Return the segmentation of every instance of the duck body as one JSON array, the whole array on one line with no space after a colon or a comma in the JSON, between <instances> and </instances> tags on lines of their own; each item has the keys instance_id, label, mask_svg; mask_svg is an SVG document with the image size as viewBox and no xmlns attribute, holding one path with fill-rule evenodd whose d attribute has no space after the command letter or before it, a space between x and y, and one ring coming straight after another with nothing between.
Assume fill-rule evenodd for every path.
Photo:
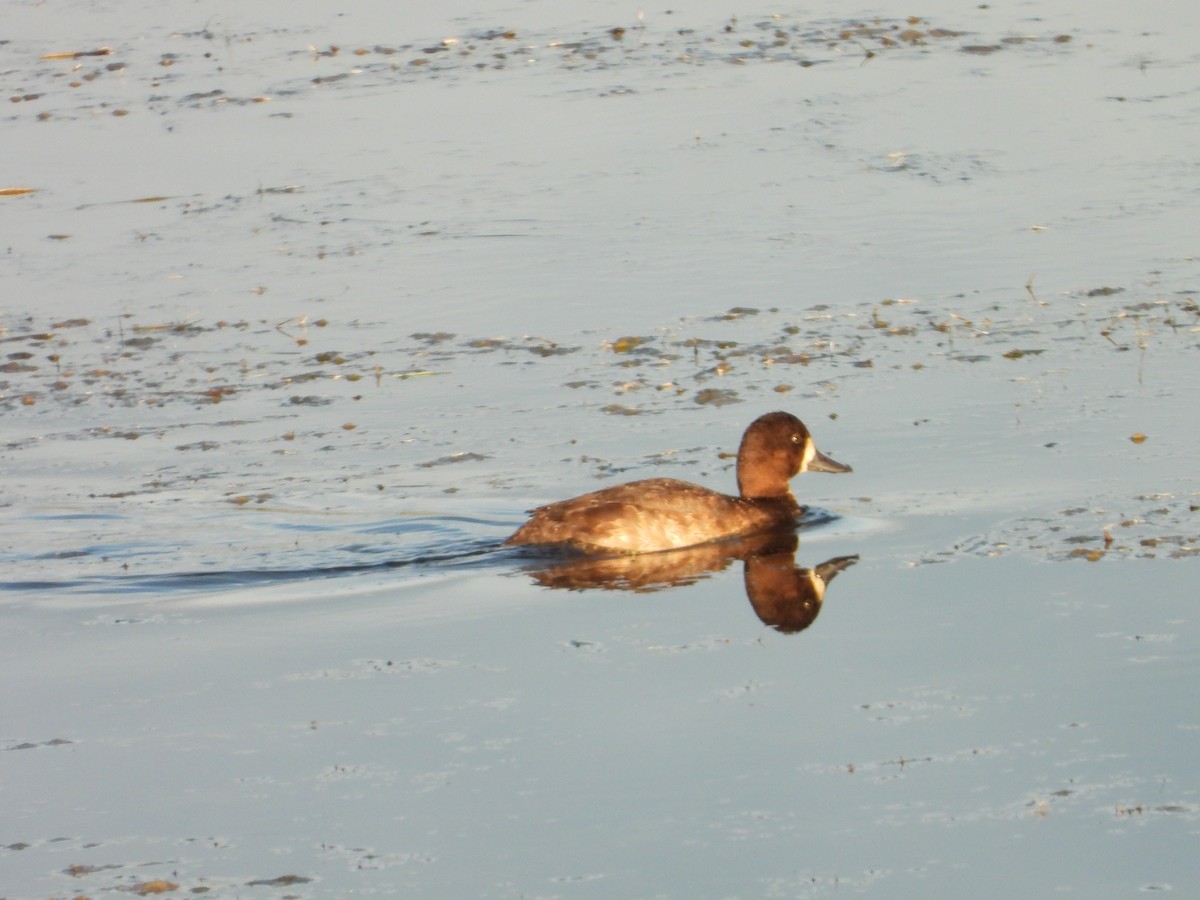
<instances>
[{"instance_id":1,"label":"duck body","mask_svg":"<svg viewBox=\"0 0 1200 900\"><path fill-rule=\"evenodd\" d=\"M681 548L743 534L794 526L803 511L789 493L788 497L753 499L726 495L695 484L671 478L654 478L626 483L534 509L529 521L507 540L508 544L564 544L589 552L639 553Z\"/></svg>"},{"instance_id":2,"label":"duck body","mask_svg":"<svg viewBox=\"0 0 1200 900\"><path fill-rule=\"evenodd\" d=\"M804 512L790 491L789 480L801 471L851 472L851 468L820 454L802 422L786 412L773 412L756 419L747 430L739 447L737 467L739 495L733 496L673 478L653 478L613 486L532 510L530 519L505 542L511 545L559 545L590 553L642 553L676 549L733 537L795 527Z\"/></svg>"}]
</instances>

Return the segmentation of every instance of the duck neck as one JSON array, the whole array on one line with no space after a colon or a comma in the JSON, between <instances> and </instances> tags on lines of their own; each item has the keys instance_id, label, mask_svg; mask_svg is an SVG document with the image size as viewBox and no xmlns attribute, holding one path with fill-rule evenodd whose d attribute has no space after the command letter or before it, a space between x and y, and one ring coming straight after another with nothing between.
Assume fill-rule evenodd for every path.
<instances>
[{"instance_id":1,"label":"duck neck","mask_svg":"<svg viewBox=\"0 0 1200 900\"><path fill-rule=\"evenodd\" d=\"M739 470L738 477L738 486L740 495L744 498L755 500L772 500L788 502L795 505L795 499L792 494L787 480L782 480L777 477L764 477Z\"/></svg>"}]
</instances>

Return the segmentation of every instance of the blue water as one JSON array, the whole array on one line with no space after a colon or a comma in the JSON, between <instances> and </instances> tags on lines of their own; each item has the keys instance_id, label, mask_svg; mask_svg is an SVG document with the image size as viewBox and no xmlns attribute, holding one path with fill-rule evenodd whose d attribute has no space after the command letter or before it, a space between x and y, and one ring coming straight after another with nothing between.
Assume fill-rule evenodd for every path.
<instances>
[{"instance_id":1,"label":"blue water","mask_svg":"<svg viewBox=\"0 0 1200 900\"><path fill-rule=\"evenodd\" d=\"M366 3L336 14L262 5L198 20L192 3L104 9L45 4L14 9L6 24L5 182L0 196L5 298L0 314L0 675L0 896L97 896L115 890L335 896L992 897L1186 892L1196 881L1196 520L1194 377L1200 318L1195 296L1195 13L1147 8L1136 27L1110 9L930 8L917 23L844 9L635 11L608 5L403 11ZM668 474L731 491L736 443L749 420L775 407L794 411L852 475L796 479L800 500L833 513L773 560L767 594L747 553L586 567L499 546L532 506L624 480ZM844 561L820 603L800 588L828 560ZM804 628L772 626L785 604Z\"/></svg>"}]
</instances>

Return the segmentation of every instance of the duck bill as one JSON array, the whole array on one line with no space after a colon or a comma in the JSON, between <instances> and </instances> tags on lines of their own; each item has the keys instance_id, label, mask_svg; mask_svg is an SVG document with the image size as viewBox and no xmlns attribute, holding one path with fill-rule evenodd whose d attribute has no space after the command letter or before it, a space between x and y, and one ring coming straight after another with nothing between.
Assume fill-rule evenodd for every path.
<instances>
[{"instance_id":1,"label":"duck bill","mask_svg":"<svg viewBox=\"0 0 1200 900\"><path fill-rule=\"evenodd\" d=\"M807 466L807 471L823 472L830 473L845 473L853 471L850 466L840 463L825 455L818 451L814 447L814 454Z\"/></svg>"}]
</instances>

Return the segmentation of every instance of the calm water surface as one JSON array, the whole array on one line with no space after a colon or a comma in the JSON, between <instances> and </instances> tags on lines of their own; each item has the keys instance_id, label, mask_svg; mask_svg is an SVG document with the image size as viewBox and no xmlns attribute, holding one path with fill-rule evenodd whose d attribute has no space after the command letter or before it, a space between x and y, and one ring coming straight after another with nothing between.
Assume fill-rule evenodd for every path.
<instances>
[{"instance_id":1,"label":"calm water surface","mask_svg":"<svg viewBox=\"0 0 1200 900\"><path fill-rule=\"evenodd\" d=\"M915 22L837 8L757 10L692 4L686 13L605 5L480 4L456 17L369 5L341 15L262 5L208 19L190 3L109 11L43 4L14 10L0 57L4 78L0 338L0 669L10 687L0 707L0 897L64 897L122 891L271 896L916 897L1187 894L1198 881L1197 616L1196 358L1197 15L1174 4L1143 4L1138 23L1085 5L937 8ZM732 453L747 422L774 407L796 412L852 476L798 478L799 496L833 515L768 556L777 574L857 555L830 583L824 603L761 588L763 554L693 557L581 572L498 548L530 506L622 480L665 474L732 490Z\"/></svg>"}]
</instances>

